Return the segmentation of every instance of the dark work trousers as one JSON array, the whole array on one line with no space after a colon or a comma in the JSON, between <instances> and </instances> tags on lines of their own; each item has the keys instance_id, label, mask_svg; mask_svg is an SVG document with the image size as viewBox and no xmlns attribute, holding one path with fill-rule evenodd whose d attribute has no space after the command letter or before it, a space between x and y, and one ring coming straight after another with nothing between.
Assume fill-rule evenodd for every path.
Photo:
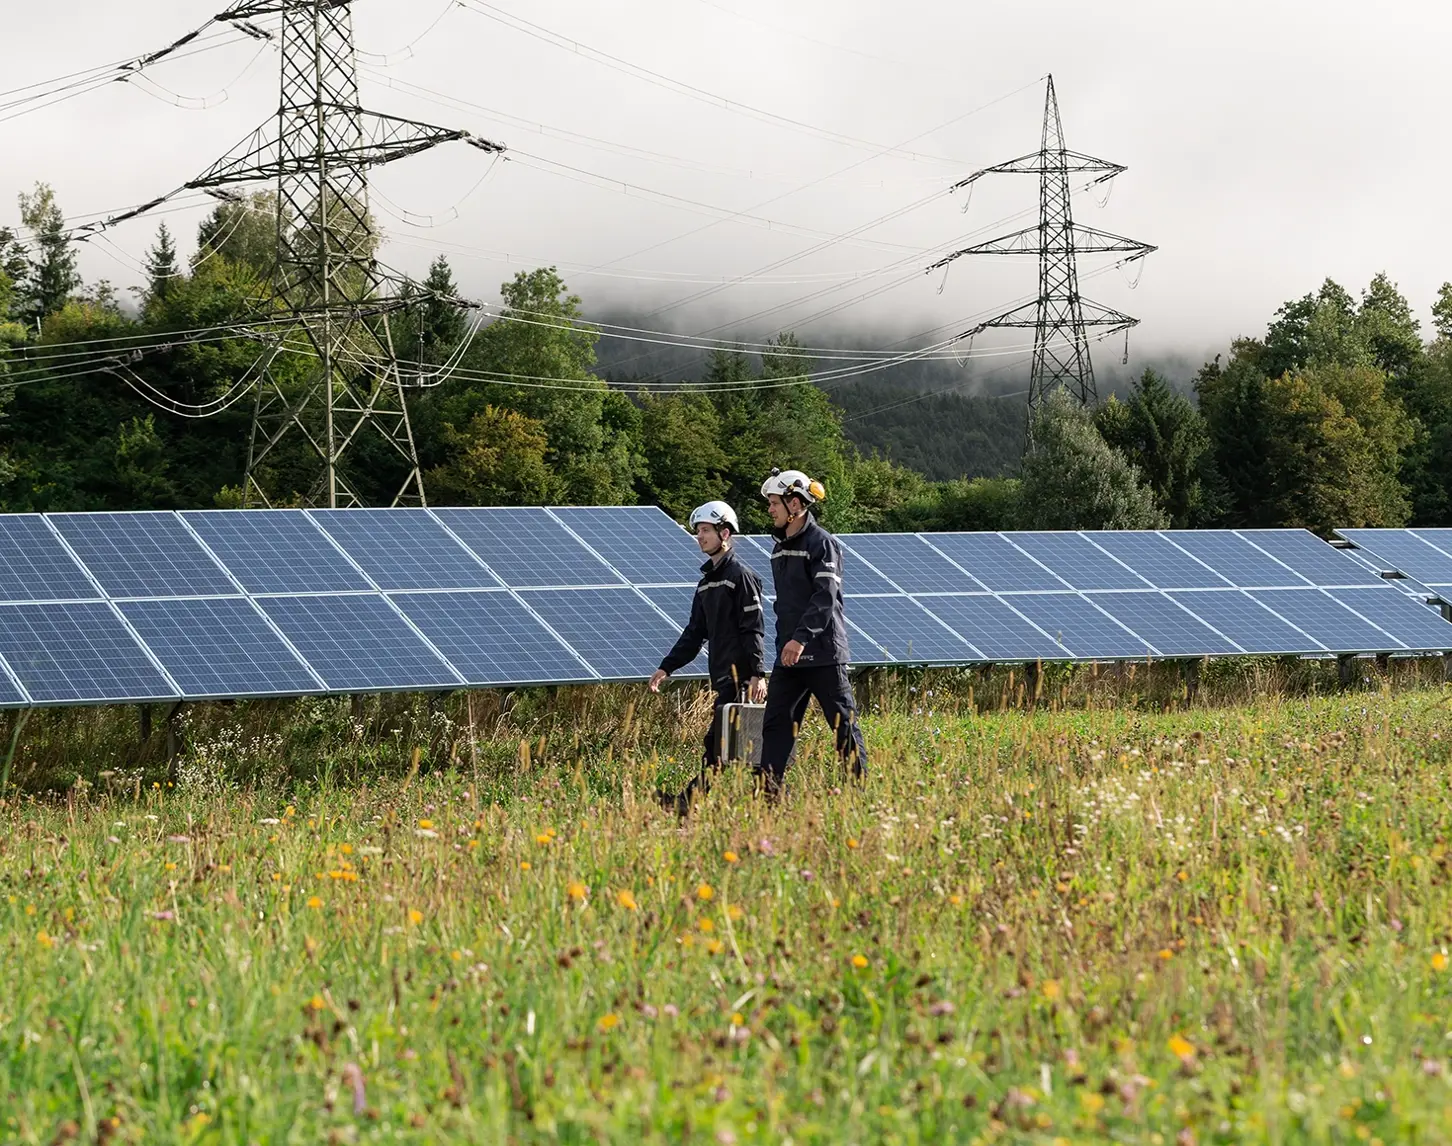
<instances>
[{"instance_id":1,"label":"dark work trousers","mask_svg":"<svg viewBox=\"0 0 1452 1146\"><path fill-rule=\"evenodd\" d=\"M722 723L725 706L738 702L740 691L734 682L726 681L712 683L716 693L713 715L704 740L701 771L690 782L677 799L679 805L688 809L695 794L704 795L709 788L711 774L721 765L720 754Z\"/></svg>"},{"instance_id":2,"label":"dark work trousers","mask_svg":"<svg viewBox=\"0 0 1452 1146\"><path fill-rule=\"evenodd\" d=\"M768 792L780 793L785 772L810 701L814 696L835 734L837 755L858 778L865 773L867 752L858 721L857 707L845 665L775 667L769 678L763 721L761 766Z\"/></svg>"}]
</instances>

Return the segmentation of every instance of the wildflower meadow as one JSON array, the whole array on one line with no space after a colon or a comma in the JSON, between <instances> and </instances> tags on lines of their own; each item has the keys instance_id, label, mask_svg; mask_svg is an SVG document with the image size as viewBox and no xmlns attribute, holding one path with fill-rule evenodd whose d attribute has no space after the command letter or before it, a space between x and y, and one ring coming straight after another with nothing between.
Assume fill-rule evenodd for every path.
<instances>
[{"instance_id":1,"label":"wildflower meadow","mask_svg":"<svg viewBox=\"0 0 1452 1146\"><path fill-rule=\"evenodd\" d=\"M703 710L686 692L654 703L622 689L612 703L556 697L553 709L464 713L354 713L344 700L257 715L229 709L190 729L185 755L167 771L123 759L119 734L62 715L20 762L0 819L0 1141L19 1143L1040 1143L1432 1143L1452 1140L1452 692L1416 680L1172 704L1116 694L1037 708L975 703L961 681L937 686L930 675L878 698L866 722L873 769L860 788L837 775L824 729L813 727L780 805L763 802L740 773L727 774L684 824L653 798L657 781L684 778ZM87 775L61 744L85 744L106 766Z\"/></svg>"}]
</instances>

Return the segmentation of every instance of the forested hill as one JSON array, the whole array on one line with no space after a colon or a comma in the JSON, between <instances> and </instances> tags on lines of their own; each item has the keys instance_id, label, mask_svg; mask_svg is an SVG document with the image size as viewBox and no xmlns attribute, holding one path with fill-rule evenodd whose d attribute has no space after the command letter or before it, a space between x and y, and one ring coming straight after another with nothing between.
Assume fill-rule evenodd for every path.
<instances>
[{"instance_id":1,"label":"forested hill","mask_svg":"<svg viewBox=\"0 0 1452 1146\"><path fill-rule=\"evenodd\" d=\"M864 454L876 453L938 482L963 477L1000 476L1016 472L1023 453L1026 419L1025 396L988 397L916 390L888 381L860 381L833 389L832 398L842 411L845 436Z\"/></svg>"}]
</instances>

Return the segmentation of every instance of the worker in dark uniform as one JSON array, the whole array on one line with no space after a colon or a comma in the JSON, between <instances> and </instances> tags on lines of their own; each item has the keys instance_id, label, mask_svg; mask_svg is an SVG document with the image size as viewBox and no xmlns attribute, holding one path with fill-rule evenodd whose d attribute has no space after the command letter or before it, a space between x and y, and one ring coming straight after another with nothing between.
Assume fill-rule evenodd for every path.
<instances>
[{"instance_id":1,"label":"worker in dark uniform","mask_svg":"<svg viewBox=\"0 0 1452 1146\"><path fill-rule=\"evenodd\" d=\"M692 512L689 526L706 558L693 599L689 621L683 633L647 684L656 693L670 674L693 661L704 643L708 644L708 672L716 694L713 718L705 739L701 772L679 796L661 798L683 816L689 812L694 794L706 792L709 772L720 764L721 721L724 707L745 697L753 703L760 703L765 693L764 622L761 579L736 557L731 544L740 527L733 509L725 502L712 500Z\"/></svg>"},{"instance_id":2,"label":"worker in dark uniform","mask_svg":"<svg viewBox=\"0 0 1452 1146\"><path fill-rule=\"evenodd\" d=\"M761 766L768 794L777 796L809 703L815 697L835 735L837 754L857 778L865 773L867 752L858 721L857 707L848 676L849 650L843 603L842 550L836 539L816 522L810 508L825 497L824 487L801 472L773 470L761 488L772 518L776 542L771 559L775 598L777 660L769 678L763 723Z\"/></svg>"}]
</instances>

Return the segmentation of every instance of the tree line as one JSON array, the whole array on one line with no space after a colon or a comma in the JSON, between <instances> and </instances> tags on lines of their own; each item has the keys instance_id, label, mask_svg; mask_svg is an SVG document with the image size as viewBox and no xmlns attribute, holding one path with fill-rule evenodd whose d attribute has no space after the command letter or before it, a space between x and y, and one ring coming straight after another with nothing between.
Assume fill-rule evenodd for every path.
<instances>
[{"instance_id":1,"label":"tree line","mask_svg":"<svg viewBox=\"0 0 1452 1146\"><path fill-rule=\"evenodd\" d=\"M583 304L551 267L520 273L502 286L504 318L476 328L457 305L452 270L442 256L410 291L417 300L394 315L390 333L406 377L430 384L410 391L410 415L430 502L439 505L656 504L678 517L711 497L732 501L753 531L767 527L756 488L773 464L802 468L827 484L824 521L836 530L1305 526L1325 534L1337 526L1444 524L1452 519L1452 284L1435 301L1433 338L1425 341L1408 302L1385 275L1377 275L1357 299L1333 281L1279 308L1262 337L1240 339L1198 372L1188 396L1150 370L1126 394L1084 411L1060 394L1037 411L1022 458L1023 425L999 403L920 402L929 449L968 476L934 482L916 471L912 416L882 418L864 438L889 452L866 451L849 441L842 408L810 380L812 358L788 332L753 353L715 350L700 370L657 393L637 379L600 377L595 357L599 333L583 318ZM0 509L7 511L183 508L238 504L251 416L248 373L266 346L252 324L266 316L277 241L274 202L267 194L220 204L199 226L196 254L184 265L164 223L146 257L146 281L129 307L109 282L83 283L64 215L49 187L20 196L19 229L0 228ZM272 455L261 481L277 505L297 503L318 463L300 438ZM383 451L363 467L377 485L362 492L384 502L398 484ZM274 375L301 387L311 364L284 345L274 360ZM893 404L890 388L878 383L852 400L858 412ZM105 373L88 369L116 346L121 363Z\"/></svg>"}]
</instances>

